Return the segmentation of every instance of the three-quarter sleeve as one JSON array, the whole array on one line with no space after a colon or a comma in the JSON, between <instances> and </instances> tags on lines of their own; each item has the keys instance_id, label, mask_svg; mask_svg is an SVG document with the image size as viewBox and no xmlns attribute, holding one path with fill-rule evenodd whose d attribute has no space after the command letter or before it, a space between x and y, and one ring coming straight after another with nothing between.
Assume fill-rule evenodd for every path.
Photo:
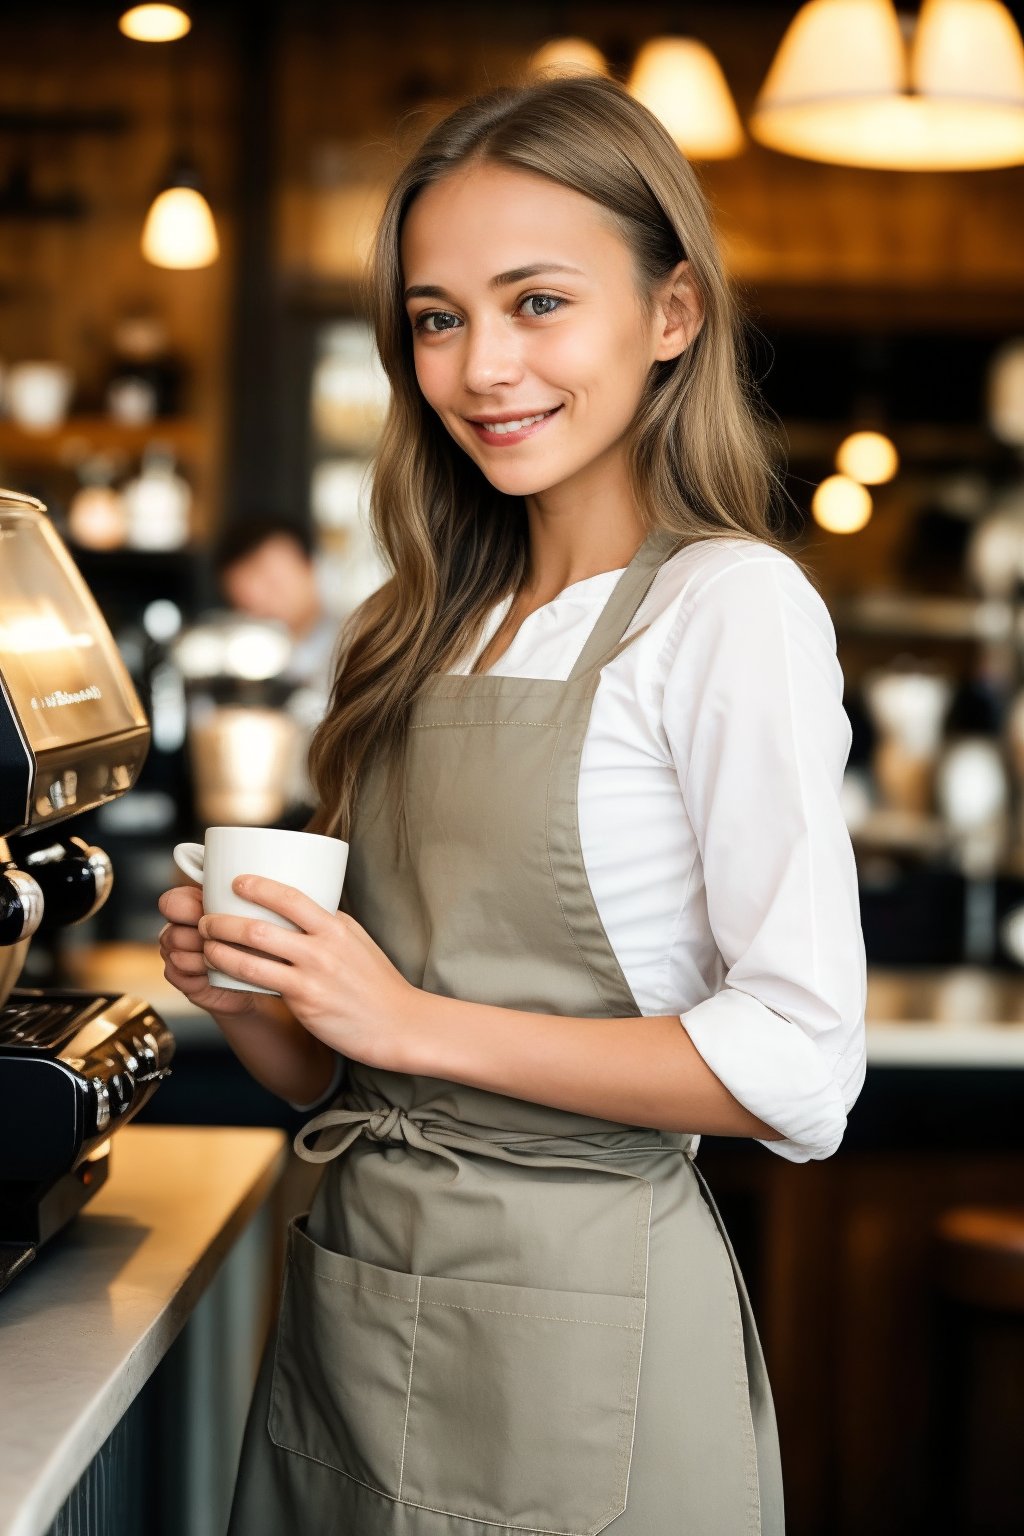
<instances>
[{"instance_id":1,"label":"three-quarter sleeve","mask_svg":"<svg viewBox=\"0 0 1024 1536\"><path fill-rule=\"evenodd\" d=\"M782 1135L761 1145L794 1162L825 1158L837 1149L864 1079L866 967L855 860L839 797L852 731L842 703L843 682L829 610L799 566L785 554L773 551L737 559L706 574L685 594L669 639L663 713L665 731L700 854L709 926L727 971L721 989L680 1016L700 1055L740 1103Z\"/></svg>"}]
</instances>

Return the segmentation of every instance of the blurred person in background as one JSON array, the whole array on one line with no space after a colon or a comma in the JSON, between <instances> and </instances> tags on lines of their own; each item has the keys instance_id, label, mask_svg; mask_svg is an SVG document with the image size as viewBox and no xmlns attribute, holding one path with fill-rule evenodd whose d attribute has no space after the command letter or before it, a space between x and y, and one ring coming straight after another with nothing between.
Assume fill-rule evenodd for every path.
<instances>
[{"instance_id":1,"label":"blurred person in background","mask_svg":"<svg viewBox=\"0 0 1024 1536\"><path fill-rule=\"evenodd\" d=\"M257 619L273 620L286 625L294 644L286 675L299 685L316 691L325 706L329 687L332 654L338 633L339 617L329 609L317 567L312 533L306 526L270 516L261 516L230 525L222 531L213 549L214 570L223 599L236 611Z\"/></svg>"},{"instance_id":2,"label":"blurred person in background","mask_svg":"<svg viewBox=\"0 0 1024 1536\"><path fill-rule=\"evenodd\" d=\"M286 792L287 811L275 821L282 827L302 827L316 802L305 764L311 736L326 713L331 683L333 657L342 616L328 602L323 575L318 566L313 535L309 527L274 515L260 515L229 525L221 531L212 551L213 569L222 598L234 611L254 619L276 622L286 628L293 643L289 661L277 681L289 691L282 707L300 727L301 739L291 783Z\"/></svg>"}]
</instances>

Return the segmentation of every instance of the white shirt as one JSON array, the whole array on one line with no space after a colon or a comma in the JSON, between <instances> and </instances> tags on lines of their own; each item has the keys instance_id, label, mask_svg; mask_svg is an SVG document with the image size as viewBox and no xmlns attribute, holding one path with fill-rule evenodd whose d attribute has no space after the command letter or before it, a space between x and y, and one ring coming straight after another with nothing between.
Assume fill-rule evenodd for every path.
<instances>
[{"instance_id":1,"label":"white shirt","mask_svg":"<svg viewBox=\"0 0 1024 1536\"><path fill-rule=\"evenodd\" d=\"M578 785L578 815L585 868L605 931L642 1015L677 1014L700 1054L737 1100L784 1136L761 1144L793 1162L825 1158L839 1147L849 1110L864 1083L866 967L855 860L839 797L852 737L832 622L824 602L795 561L782 552L741 539L713 539L692 544L663 563L625 635L645 631L602 671L584 744ZM489 674L566 680L622 569L579 580L528 616ZM507 614L510 596L492 609L477 650L452 671L466 673Z\"/></svg>"}]
</instances>

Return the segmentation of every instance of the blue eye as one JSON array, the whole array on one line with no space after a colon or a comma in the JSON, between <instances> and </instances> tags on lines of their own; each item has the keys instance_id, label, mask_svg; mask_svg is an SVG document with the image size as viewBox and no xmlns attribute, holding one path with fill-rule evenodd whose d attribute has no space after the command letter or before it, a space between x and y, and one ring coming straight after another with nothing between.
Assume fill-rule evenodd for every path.
<instances>
[{"instance_id":1,"label":"blue eye","mask_svg":"<svg viewBox=\"0 0 1024 1536\"><path fill-rule=\"evenodd\" d=\"M429 334L441 334L453 330L462 322L452 312L436 311L425 311L415 318L413 325L414 331ZM567 301L549 294L531 294L520 300L519 309L528 304L543 304L551 307L529 314L527 318L543 318L564 306ZM439 322L435 325L429 325L430 321Z\"/></svg>"},{"instance_id":2,"label":"blue eye","mask_svg":"<svg viewBox=\"0 0 1024 1536\"><path fill-rule=\"evenodd\" d=\"M554 307L544 310L539 314L534 314L531 318L540 318L544 315L555 312L555 308L562 306L566 301L547 294L528 295L522 302L523 304L544 303Z\"/></svg>"}]
</instances>

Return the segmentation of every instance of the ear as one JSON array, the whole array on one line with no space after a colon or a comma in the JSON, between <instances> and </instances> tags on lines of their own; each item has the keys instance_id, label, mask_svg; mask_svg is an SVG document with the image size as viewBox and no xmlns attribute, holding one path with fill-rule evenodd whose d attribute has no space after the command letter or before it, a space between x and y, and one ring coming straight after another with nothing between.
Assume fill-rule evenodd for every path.
<instances>
[{"instance_id":1,"label":"ear","mask_svg":"<svg viewBox=\"0 0 1024 1536\"><path fill-rule=\"evenodd\" d=\"M691 276L689 260L680 261L659 287L655 295L655 304L652 324L653 360L666 361L678 356L692 344L700 329L704 316L703 300Z\"/></svg>"}]
</instances>

